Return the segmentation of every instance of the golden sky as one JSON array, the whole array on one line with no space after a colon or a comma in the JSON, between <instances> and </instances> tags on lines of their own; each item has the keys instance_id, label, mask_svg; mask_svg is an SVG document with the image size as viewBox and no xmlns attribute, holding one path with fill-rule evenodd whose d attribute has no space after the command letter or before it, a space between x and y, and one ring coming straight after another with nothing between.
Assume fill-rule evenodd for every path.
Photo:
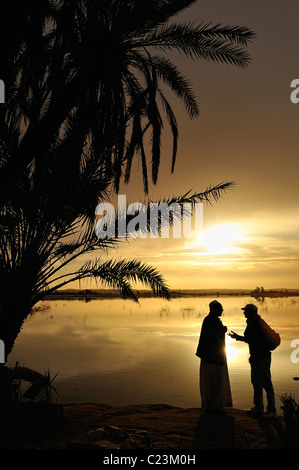
<instances>
[{"instance_id":1,"label":"golden sky","mask_svg":"<svg viewBox=\"0 0 299 470\"><path fill-rule=\"evenodd\" d=\"M253 58L252 64L244 70L228 66L177 58L177 62L186 76L191 80L198 97L201 114L197 120L190 121L180 105L173 99L180 130L179 151L174 175L170 175L171 155L170 143L166 135L163 143L161 167L158 184L150 187L150 199L156 200L164 196L180 195L191 189L199 191L223 181L235 181L236 187L225 195L220 203L204 207L203 218L205 244L182 239L155 240L145 239L122 244L120 250L110 255L118 257L136 257L155 266L164 276L171 288L252 288L262 285L266 288L298 288L299 266L298 252L299 246L299 157L298 123L299 106L290 101L292 79L299 78L299 29L299 2L295 0L276 1L270 0L202 0L176 19L184 21L207 22L248 26L256 32L257 38L249 48ZM121 188L121 193L126 194L129 202L143 200L141 174L136 166L129 185Z\"/></svg>"}]
</instances>

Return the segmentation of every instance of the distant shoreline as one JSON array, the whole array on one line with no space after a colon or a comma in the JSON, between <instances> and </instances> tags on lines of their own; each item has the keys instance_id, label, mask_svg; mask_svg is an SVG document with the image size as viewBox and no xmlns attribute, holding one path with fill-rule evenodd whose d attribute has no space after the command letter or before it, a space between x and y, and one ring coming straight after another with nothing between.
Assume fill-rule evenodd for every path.
<instances>
[{"instance_id":1,"label":"distant shoreline","mask_svg":"<svg viewBox=\"0 0 299 470\"><path fill-rule=\"evenodd\" d=\"M256 299L281 297L299 296L299 289L272 289L261 292L253 291L249 289L175 289L170 290L171 298L194 297L206 297L237 296L249 296ZM88 300L115 298L122 298L119 291L106 289L70 289L66 290L60 290L51 294L46 296L45 300L81 300L90 301ZM135 290L134 292L138 298L152 298L157 297L149 290Z\"/></svg>"}]
</instances>

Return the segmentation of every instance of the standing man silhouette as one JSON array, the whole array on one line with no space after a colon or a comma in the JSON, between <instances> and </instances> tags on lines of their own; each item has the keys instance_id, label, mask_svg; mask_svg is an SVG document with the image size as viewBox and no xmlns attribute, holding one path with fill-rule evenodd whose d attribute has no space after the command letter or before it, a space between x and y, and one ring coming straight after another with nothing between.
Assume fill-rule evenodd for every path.
<instances>
[{"instance_id":1,"label":"standing man silhouette","mask_svg":"<svg viewBox=\"0 0 299 470\"><path fill-rule=\"evenodd\" d=\"M266 337L262 325L263 321L258 313L257 307L253 304L248 304L242 308L244 315L247 320L247 326L244 332L244 337L233 332L228 335L238 341L248 342L250 355L249 360L251 368L251 382L253 386L254 395L253 398L254 407L248 411L249 414L259 416L264 416L267 418L271 418L276 416L275 400L274 390L272 382L270 369L271 365L271 351L268 346ZM267 410L264 415L263 388L266 392L267 398Z\"/></svg>"},{"instance_id":2,"label":"standing man silhouette","mask_svg":"<svg viewBox=\"0 0 299 470\"><path fill-rule=\"evenodd\" d=\"M221 414L225 413L224 406L232 406L232 400L226 359L225 340L225 334L228 328L223 325L219 317L222 315L223 307L218 301L214 300L209 305L210 310L208 315L204 318L202 326L196 354L201 360L199 377L202 408L206 414Z\"/></svg>"}]
</instances>

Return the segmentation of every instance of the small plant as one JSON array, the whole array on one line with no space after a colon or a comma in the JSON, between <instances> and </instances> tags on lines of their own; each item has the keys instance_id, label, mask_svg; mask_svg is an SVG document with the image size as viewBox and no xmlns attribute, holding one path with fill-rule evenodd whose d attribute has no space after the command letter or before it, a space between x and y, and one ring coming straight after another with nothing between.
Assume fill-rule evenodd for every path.
<instances>
[{"instance_id":1,"label":"small plant","mask_svg":"<svg viewBox=\"0 0 299 470\"><path fill-rule=\"evenodd\" d=\"M13 368L3 367L0 370L0 405L5 406L9 403L13 403L20 404L24 399L34 400L49 404L54 402L53 394L59 395L53 384L53 382L57 376L58 372L52 379L49 368L42 374L22 366L17 362ZM23 394L24 386L24 382L31 384Z\"/></svg>"},{"instance_id":2,"label":"small plant","mask_svg":"<svg viewBox=\"0 0 299 470\"><path fill-rule=\"evenodd\" d=\"M45 384L42 388L38 396L37 397L38 400L45 403L50 404L54 402L53 395L53 393L59 396L58 392L52 384L59 372L58 371L52 379L51 379L49 367L47 371L45 370L46 383Z\"/></svg>"},{"instance_id":3,"label":"small plant","mask_svg":"<svg viewBox=\"0 0 299 470\"><path fill-rule=\"evenodd\" d=\"M286 447L291 448L299 448L299 405L291 395L284 395L280 398L283 405L281 408L283 412L283 416L285 421L286 431Z\"/></svg>"},{"instance_id":4,"label":"small plant","mask_svg":"<svg viewBox=\"0 0 299 470\"><path fill-rule=\"evenodd\" d=\"M50 370L49 369L44 371L44 375L33 373L31 380L32 384L23 395L23 398L26 398L39 401L48 404L53 403L53 391L58 397L59 395L56 389L52 386L53 382L57 376L58 372L51 380Z\"/></svg>"}]
</instances>

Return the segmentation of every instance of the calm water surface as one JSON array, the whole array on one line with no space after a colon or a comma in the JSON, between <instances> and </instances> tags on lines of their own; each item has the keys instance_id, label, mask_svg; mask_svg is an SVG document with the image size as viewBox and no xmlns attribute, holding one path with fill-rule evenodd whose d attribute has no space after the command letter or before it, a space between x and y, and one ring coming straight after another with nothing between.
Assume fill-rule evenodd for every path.
<instances>
[{"instance_id":1,"label":"calm water surface","mask_svg":"<svg viewBox=\"0 0 299 470\"><path fill-rule=\"evenodd\" d=\"M17 360L23 365L42 372L49 367L52 375L59 373L54 383L63 403L74 402L95 401L118 405L149 403L163 403L184 407L201 407L198 380L199 360L195 354L202 321L207 314L210 297L187 297L167 302L160 299L142 298L139 305L118 299L93 300L87 303L80 301L49 301L38 304L43 308L28 319L16 341L14 350L8 363L13 366ZM299 398L299 381L295 382L292 378L299 375L299 364L291 362L291 341L299 337L299 297L267 298L263 303L259 303L259 312L266 321L281 334L282 342L278 349L272 353L272 377L277 399L277 408L281 406L280 395L291 393ZM245 409L252 406L252 387L250 381L250 369L248 361L248 345L232 340L227 336L227 355L234 407ZM254 299L247 297L218 297L224 308L222 321L228 328L242 335L246 325L244 316L240 308Z\"/></svg>"}]
</instances>

